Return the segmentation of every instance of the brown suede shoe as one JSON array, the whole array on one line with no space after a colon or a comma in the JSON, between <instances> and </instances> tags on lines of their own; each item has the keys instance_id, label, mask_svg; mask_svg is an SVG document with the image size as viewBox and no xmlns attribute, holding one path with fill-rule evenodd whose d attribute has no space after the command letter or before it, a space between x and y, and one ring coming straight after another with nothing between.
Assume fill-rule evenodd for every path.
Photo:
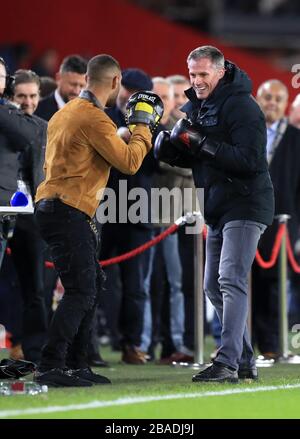
<instances>
[{"instance_id":1,"label":"brown suede shoe","mask_svg":"<svg viewBox=\"0 0 300 439\"><path fill-rule=\"evenodd\" d=\"M122 360L122 362L129 364L134 364L139 365L146 364L147 362L147 354L141 351L136 347L131 345L125 345L123 349Z\"/></svg>"},{"instance_id":2,"label":"brown suede shoe","mask_svg":"<svg viewBox=\"0 0 300 439\"><path fill-rule=\"evenodd\" d=\"M170 365L175 362L176 363L193 363L194 361L193 357L189 355L185 354L181 352L175 352L168 357L161 358L158 363L158 364L163 365Z\"/></svg>"}]
</instances>

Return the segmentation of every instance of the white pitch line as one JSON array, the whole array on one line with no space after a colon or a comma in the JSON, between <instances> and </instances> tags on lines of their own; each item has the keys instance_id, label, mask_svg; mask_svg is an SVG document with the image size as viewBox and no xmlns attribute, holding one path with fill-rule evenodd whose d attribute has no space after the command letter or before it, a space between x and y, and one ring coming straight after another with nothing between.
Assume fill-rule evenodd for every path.
<instances>
[{"instance_id":1,"label":"white pitch line","mask_svg":"<svg viewBox=\"0 0 300 439\"><path fill-rule=\"evenodd\" d=\"M108 407L129 405L157 401L181 399L196 398L216 396L223 396L247 393L267 392L269 391L284 390L300 388L300 383L298 384L292 384L273 386L251 387L240 389L230 389L218 391L212 391L177 394L173 394L157 396L134 397L120 398L115 400L103 401L98 400L83 404L75 404L64 406L54 406L35 408L30 408L22 410L8 410L0 411L0 418L4 418L16 416L21 416L39 414L37 415L58 412L66 412L76 410L83 410Z\"/></svg>"}]
</instances>

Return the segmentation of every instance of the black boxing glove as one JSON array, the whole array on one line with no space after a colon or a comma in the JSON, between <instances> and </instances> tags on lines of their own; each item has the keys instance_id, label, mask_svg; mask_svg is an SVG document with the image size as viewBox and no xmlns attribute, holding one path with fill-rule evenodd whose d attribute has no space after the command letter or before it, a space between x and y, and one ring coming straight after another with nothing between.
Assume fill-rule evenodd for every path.
<instances>
[{"instance_id":1,"label":"black boxing glove","mask_svg":"<svg viewBox=\"0 0 300 439\"><path fill-rule=\"evenodd\" d=\"M170 138L170 131L161 131L158 135L155 141L154 146L154 156L156 159L171 165L180 158L180 153L178 149L171 143Z\"/></svg>"},{"instance_id":2,"label":"black boxing glove","mask_svg":"<svg viewBox=\"0 0 300 439\"><path fill-rule=\"evenodd\" d=\"M171 141L179 150L194 156L201 151L201 147L203 142L206 138L198 131L200 130L195 129L189 120L185 119L179 119L172 129L170 137Z\"/></svg>"},{"instance_id":3,"label":"black boxing glove","mask_svg":"<svg viewBox=\"0 0 300 439\"><path fill-rule=\"evenodd\" d=\"M208 138L200 132L199 128L196 128L189 120L185 119L179 119L171 131L170 139L172 143L180 150L195 157L201 157L202 153L213 157L216 155L219 145L218 143Z\"/></svg>"}]
</instances>

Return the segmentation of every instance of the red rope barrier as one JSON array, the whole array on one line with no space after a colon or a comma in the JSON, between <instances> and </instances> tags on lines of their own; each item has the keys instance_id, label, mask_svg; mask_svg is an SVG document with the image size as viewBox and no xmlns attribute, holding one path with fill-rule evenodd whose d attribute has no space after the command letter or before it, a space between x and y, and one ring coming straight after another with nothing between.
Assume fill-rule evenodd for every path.
<instances>
[{"instance_id":1,"label":"red rope barrier","mask_svg":"<svg viewBox=\"0 0 300 439\"><path fill-rule=\"evenodd\" d=\"M282 223L279 226L274 245L271 254L270 260L265 262L257 249L255 257L258 265L265 269L269 269L274 266L277 260L280 249L281 244L284 233L286 233L287 248L287 252L289 261L292 268L295 272L300 274L300 266L295 259L293 253L289 236L288 231L286 224ZM167 236L175 232L180 226L176 224L174 224L159 235L154 238L146 243L122 255L98 262L101 264L102 268L103 267L122 262L122 261L127 260L134 257L139 254L145 251L149 248L157 244ZM49 261L45 261L45 268L54 268L54 264ZM204 239L206 239L207 231L206 227L204 227L203 230ZM11 254L11 251L8 247L6 250L8 254Z\"/></svg>"},{"instance_id":2,"label":"red rope barrier","mask_svg":"<svg viewBox=\"0 0 300 439\"><path fill-rule=\"evenodd\" d=\"M256 260L258 264L259 265L263 268L265 269L269 269L275 265L279 252L283 234L284 234L286 229L286 225L282 223L279 227L276 237L274 245L271 253L271 257L269 261L264 261L261 256L258 250L257 249L256 256ZM203 229L203 234L205 240L207 235L207 230L205 226ZM300 270L300 265L299 268Z\"/></svg>"},{"instance_id":3,"label":"red rope barrier","mask_svg":"<svg viewBox=\"0 0 300 439\"><path fill-rule=\"evenodd\" d=\"M179 225L175 224L171 226L159 235L154 238L146 243L140 246L135 249L124 254L104 261L100 261L101 266L103 267L117 263L118 263L131 258L143 252L149 248L155 245L164 239L169 235L175 232L179 227Z\"/></svg>"},{"instance_id":4,"label":"red rope barrier","mask_svg":"<svg viewBox=\"0 0 300 439\"><path fill-rule=\"evenodd\" d=\"M276 237L274 245L271 253L271 257L269 261L264 261L261 256L258 250L257 249L256 256L256 260L259 266L260 265L263 269L268 269L274 266L276 262L279 252L282 239L284 233L286 233L286 224L282 223L284 224L280 224Z\"/></svg>"}]
</instances>

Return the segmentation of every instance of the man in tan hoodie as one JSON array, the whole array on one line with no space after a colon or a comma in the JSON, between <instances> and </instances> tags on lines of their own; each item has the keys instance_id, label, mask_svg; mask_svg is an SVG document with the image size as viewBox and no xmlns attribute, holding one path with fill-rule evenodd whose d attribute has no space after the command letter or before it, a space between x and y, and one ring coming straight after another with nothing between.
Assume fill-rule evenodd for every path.
<instances>
[{"instance_id":1,"label":"man in tan hoodie","mask_svg":"<svg viewBox=\"0 0 300 439\"><path fill-rule=\"evenodd\" d=\"M55 114L49 123L45 164L45 179L38 188L36 198L36 217L43 237L49 246L55 267L65 288L65 294L56 311L49 329L48 340L43 349L41 362L35 376L35 381L55 387L68 386L89 386L93 384L105 384L110 382L107 378L93 373L87 365L87 346L91 323L102 282L102 272L96 257L96 250L99 239L97 230L92 220L107 182L112 165L123 173L134 174L138 170L145 156L151 147L151 133L147 124L137 124L128 144L118 137L115 124L104 112L104 107L114 105L120 87L121 71L118 62L109 55L97 55L89 61L87 69L87 88Z\"/></svg>"}]
</instances>

